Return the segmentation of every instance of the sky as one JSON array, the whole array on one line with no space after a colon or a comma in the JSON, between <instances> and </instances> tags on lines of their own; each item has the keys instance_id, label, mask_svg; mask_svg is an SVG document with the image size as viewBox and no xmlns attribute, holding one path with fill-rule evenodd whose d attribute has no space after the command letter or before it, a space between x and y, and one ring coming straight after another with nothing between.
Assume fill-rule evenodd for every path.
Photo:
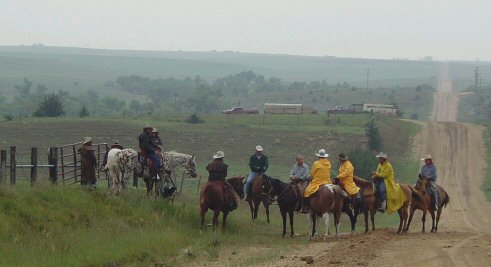
<instances>
[{"instance_id":1,"label":"sky","mask_svg":"<svg viewBox=\"0 0 491 267\"><path fill-rule=\"evenodd\" d=\"M58 46L137 50L232 51L283 54L369 58L401 58L416 59L428 56L441 60L491 60L491 1L457 0L450 1L436 0L361 0L335 0L310 1L284 0L280 1L256 0L239 1L235 0L178 0L174 1L154 0L0 0L0 45L28 45L39 43L51 46Z\"/></svg>"}]
</instances>

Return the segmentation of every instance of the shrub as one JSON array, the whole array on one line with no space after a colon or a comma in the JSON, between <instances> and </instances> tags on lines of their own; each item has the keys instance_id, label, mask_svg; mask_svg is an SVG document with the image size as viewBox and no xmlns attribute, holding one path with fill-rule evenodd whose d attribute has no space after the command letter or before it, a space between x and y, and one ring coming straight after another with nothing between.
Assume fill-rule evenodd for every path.
<instances>
[{"instance_id":1,"label":"shrub","mask_svg":"<svg viewBox=\"0 0 491 267\"><path fill-rule=\"evenodd\" d=\"M196 113L194 113L186 119L186 122L195 124L200 123L204 123L204 119L203 121Z\"/></svg>"},{"instance_id":2,"label":"shrub","mask_svg":"<svg viewBox=\"0 0 491 267\"><path fill-rule=\"evenodd\" d=\"M11 114L5 114L4 116L5 120L10 121L12 121L14 118L15 117Z\"/></svg>"}]
</instances>

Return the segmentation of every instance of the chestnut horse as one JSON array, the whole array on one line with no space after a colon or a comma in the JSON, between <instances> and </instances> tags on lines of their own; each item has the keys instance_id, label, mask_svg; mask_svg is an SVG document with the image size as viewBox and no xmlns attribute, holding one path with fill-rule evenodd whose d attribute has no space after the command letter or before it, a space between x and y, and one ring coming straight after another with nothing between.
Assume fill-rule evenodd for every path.
<instances>
[{"instance_id":1,"label":"chestnut horse","mask_svg":"<svg viewBox=\"0 0 491 267\"><path fill-rule=\"evenodd\" d=\"M299 191L296 184L282 182L281 179L271 178L268 179L263 188L263 193L270 197L272 199L276 197L276 200L278 204L282 218L283 224L283 228L282 237L285 237L286 233L286 218L288 213L289 218L291 231L290 236L293 237L294 235L294 230L293 226L294 222L294 213L295 207L299 198Z\"/></svg>"},{"instance_id":2,"label":"chestnut horse","mask_svg":"<svg viewBox=\"0 0 491 267\"><path fill-rule=\"evenodd\" d=\"M318 191L310 197L310 210L308 216L309 220L310 228L309 238L312 239L317 234L316 229L317 221L323 217L326 217L326 232L325 237L327 238L329 234L329 217L332 212L334 216L335 225L336 229L336 238L339 239L339 231L341 212L349 200L347 194L339 186L330 184L326 184L319 187Z\"/></svg>"},{"instance_id":3,"label":"chestnut horse","mask_svg":"<svg viewBox=\"0 0 491 267\"><path fill-rule=\"evenodd\" d=\"M262 202L265 208L267 217L267 223L270 223L269 212L269 202L270 200L267 193L264 192L264 186L268 183L270 178L264 174L260 173L255 178L251 186L251 193L247 192L249 196L249 200L248 201L251 213L252 218L253 220L257 219L257 215L260 203Z\"/></svg>"},{"instance_id":4,"label":"chestnut horse","mask_svg":"<svg viewBox=\"0 0 491 267\"><path fill-rule=\"evenodd\" d=\"M375 231L375 226L374 219L376 212L376 208L377 204L374 184L371 182L355 176L353 180L354 180L355 184L360 188L360 194L362 198L362 205L361 210L364 214L365 228L365 233L369 232L368 231L368 213L370 213L370 217L372 226L372 231ZM356 217L358 216L358 212L355 210L354 216Z\"/></svg>"},{"instance_id":5,"label":"chestnut horse","mask_svg":"<svg viewBox=\"0 0 491 267\"><path fill-rule=\"evenodd\" d=\"M418 197L413 199L411 205L409 220L405 230L407 232L409 228L415 210L418 209L423 212L422 219L422 232L425 232L425 225L426 213L428 210L432 218L432 227L431 232L437 232L440 216L443 209L449 202L449 197L447 193L441 186L437 185L437 188L439 197L437 214L435 223L435 208L431 196L428 191L429 183L426 178L420 178L417 182L415 188L410 187L414 194L420 195ZM417 192L414 192L415 189Z\"/></svg>"},{"instance_id":6,"label":"chestnut horse","mask_svg":"<svg viewBox=\"0 0 491 267\"><path fill-rule=\"evenodd\" d=\"M225 230L227 216L230 211L228 207L229 203L228 202L229 197L226 193L225 182L217 180L215 181L211 181L204 185L200 195L201 221L201 228L203 229L205 222L205 216L208 209L212 209L214 213L213 218L213 232L218 225L218 217L221 211L223 215L222 229ZM233 177L226 180L233 188L240 198L240 199L244 199L244 185L243 181L246 177Z\"/></svg>"}]
</instances>

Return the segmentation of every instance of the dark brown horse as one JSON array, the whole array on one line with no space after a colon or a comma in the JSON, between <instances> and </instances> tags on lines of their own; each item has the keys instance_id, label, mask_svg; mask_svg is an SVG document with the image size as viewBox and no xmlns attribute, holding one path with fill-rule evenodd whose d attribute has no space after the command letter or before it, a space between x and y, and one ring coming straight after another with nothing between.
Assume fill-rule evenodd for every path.
<instances>
[{"instance_id":1,"label":"dark brown horse","mask_svg":"<svg viewBox=\"0 0 491 267\"><path fill-rule=\"evenodd\" d=\"M440 216L443 209L449 202L449 197L447 193L441 186L437 185L439 200L437 204L438 208L435 223L435 208L431 196L428 191L429 183L426 178L420 178L417 182L415 188L411 188L413 195L417 193L418 197L413 197L411 205L409 220L405 229L406 233L408 230L415 210L418 209L423 212L422 219L422 232L425 232L425 227L426 213L428 210L432 218L432 227L431 232L437 232Z\"/></svg>"},{"instance_id":2,"label":"dark brown horse","mask_svg":"<svg viewBox=\"0 0 491 267\"><path fill-rule=\"evenodd\" d=\"M364 213L365 229L365 233L369 232L368 231L368 213L370 213L370 217L372 226L372 231L375 231L375 226L374 219L376 212L377 200L376 202L375 188L372 182L363 179L355 176L353 180L354 180L355 184L360 188L360 194L362 198L362 204L360 210ZM358 213L356 210L354 217L358 217Z\"/></svg>"},{"instance_id":3,"label":"dark brown horse","mask_svg":"<svg viewBox=\"0 0 491 267\"><path fill-rule=\"evenodd\" d=\"M329 216L332 212L334 216L335 225L336 229L336 238L339 239L339 230L341 213L346 204L349 200L347 195L339 186L335 185L324 185L319 187L318 191L310 197L310 209L308 217L309 218L310 230L309 236L312 240L317 234L316 229L318 219L325 217L326 228L326 232L325 236L326 238L330 235L329 226ZM354 216L350 216L351 219Z\"/></svg>"},{"instance_id":4,"label":"dark brown horse","mask_svg":"<svg viewBox=\"0 0 491 267\"><path fill-rule=\"evenodd\" d=\"M227 216L230 211L228 205L229 205L228 200L230 196L227 195L227 193L224 182L218 180L216 181L211 181L204 185L200 195L201 221L201 228L203 229L205 222L205 216L208 209L212 209L214 213L213 218L213 231L218 225L218 217L221 211L223 215L222 229L225 230ZM227 180L241 199L245 198L244 197L244 185L243 181L246 177L232 177Z\"/></svg>"},{"instance_id":5,"label":"dark brown horse","mask_svg":"<svg viewBox=\"0 0 491 267\"><path fill-rule=\"evenodd\" d=\"M267 223L270 223L269 212L269 204L270 200L267 193L264 192L264 186L268 183L270 178L264 174L260 173L255 178L251 186L251 191L249 195L249 199L248 201L251 213L252 218L253 220L257 219L257 215L260 203L262 202L265 208L267 217Z\"/></svg>"},{"instance_id":6,"label":"dark brown horse","mask_svg":"<svg viewBox=\"0 0 491 267\"><path fill-rule=\"evenodd\" d=\"M288 213L290 224L291 232L290 236L293 237L294 235L294 213L295 207L299 198L299 192L296 184L289 183L285 183L278 179L274 178L268 179L263 188L264 194L268 195L271 199L276 197L276 200L278 204L282 218L283 224L283 228L282 237L285 237L286 233L286 218Z\"/></svg>"}]
</instances>

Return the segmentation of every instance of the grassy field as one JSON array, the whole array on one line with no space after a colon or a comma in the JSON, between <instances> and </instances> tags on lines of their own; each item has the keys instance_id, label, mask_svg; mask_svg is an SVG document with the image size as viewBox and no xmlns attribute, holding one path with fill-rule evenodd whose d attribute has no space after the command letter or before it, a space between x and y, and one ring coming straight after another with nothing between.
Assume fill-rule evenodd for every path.
<instances>
[{"instance_id":1,"label":"grassy field","mask_svg":"<svg viewBox=\"0 0 491 267\"><path fill-rule=\"evenodd\" d=\"M115 263L127 266L140 266L163 261L169 266L182 265L192 262L209 263L219 261L228 266L252 265L286 253L307 242L307 220L305 216L296 216L295 229L302 236L292 239L281 239L281 221L277 207L272 207L272 225L266 225L264 211L261 207L258 221L252 223L248 207L243 203L229 217L229 227L226 232L213 234L208 230L200 233L197 193L198 179L185 180L183 192L173 205L147 198L143 188L133 189L121 198L108 196L104 183L100 183L97 191L87 191L77 187L50 186L44 181L32 188L27 185L27 174L23 178L21 172L18 186L0 189L0 248L5 256L0 259L0 265L17 266L37 265L42 266L96 266ZM206 180L204 167L216 150L224 150L230 168L229 175L246 175L248 158L256 144L263 144L271 163L270 176L286 178L296 154L301 153L306 155L306 161L309 165L315 158L314 153L323 146L332 155L364 145L364 125L371 117L364 115L355 116L349 115L337 116L335 121L325 124L326 117L320 115L298 116L206 116L203 124L189 124L184 122L184 118L164 118L148 121L160 129L166 148L196 154L199 174ZM91 136L98 142L113 142L116 138L127 147L137 147L136 138L145 122L141 120L113 120L65 119L33 119L0 123L0 148L5 149L12 144L17 145L20 157L26 157L30 146L37 146L41 152L50 146L76 142L84 136ZM410 156L410 139L419 130L415 124L390 118L375 117L383 139L383 149L388 152L395 167L398 180L408 182L417 170L417 164ZM377 215L377 227L394 227L398 221L397 215ZM342 231L348 231L348 217L342 216ZM334 174L338 165L332 158ZM358 231L363 228L358 223ZM374 169L377 163L374 157Z\"/></svg>"}]
</instances>

